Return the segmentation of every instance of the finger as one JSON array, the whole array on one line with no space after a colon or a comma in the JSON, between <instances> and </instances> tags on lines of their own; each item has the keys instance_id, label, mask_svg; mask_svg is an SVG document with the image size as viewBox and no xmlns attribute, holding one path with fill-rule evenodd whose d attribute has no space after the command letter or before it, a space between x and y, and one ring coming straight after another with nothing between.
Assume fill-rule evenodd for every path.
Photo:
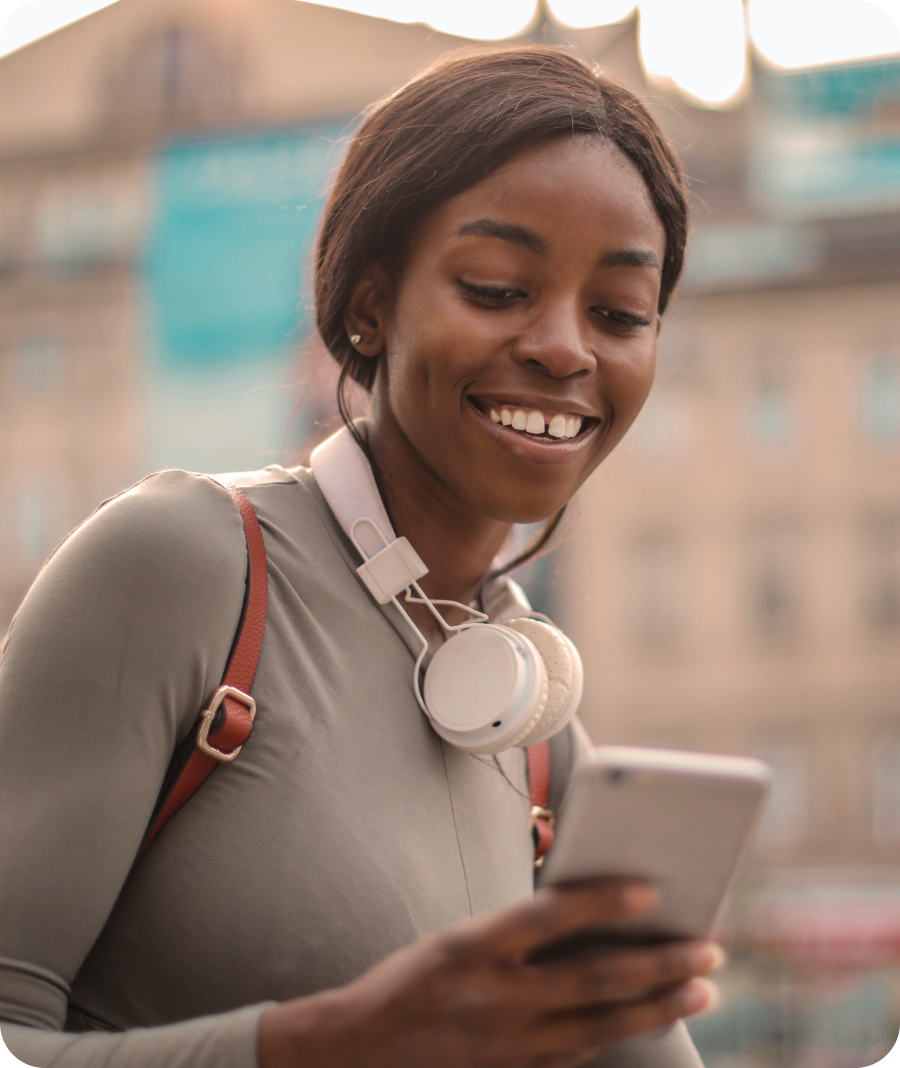
<instances>
[{"instance_id":1,"label":"finger","mask_svg":"<svg viewBox=\"0 0 900 1068\"><path fill-rule=\"evenodd\" d=\"M683 1017L697 1014L714 1006L718 997L716 988L708 980L694 979L661 992L607 1007L549 1016L529 1038L530 1047L536 1056L553 1054L561 1057L594 1052L649 1030L668 1025Z\"/></svg>"},{"instance_id":2,"label":"finger","mask_svg":"<svg viewBox=\"0 0 900 1068\"><path fill-rule=\"evenodd\" d=\"M540 889L536 894L534 900L508 909L491 919L484 934L491 949L501 955L523 957L539 946L574 933L584 928L622 920L649 912L658 903L658 893L650 884L634 880L611 879Z\"/></svg>"},{"instance_id":3,"label":"finger","mask_svg":"<svg viewBox=\"0 0 900 1068\"><path fill-rule=\"evenodd\" d=\"M521 971L534 1001L552 1011L579 1008L624 998L708 974L720 965L723 956L721 950L711 942L683 941L656 946L605 950L577 960L544 965L526 965ZM528 996L516 989L515 996L523 1003L527 1002Z\"/></svg>"}]
</instances>

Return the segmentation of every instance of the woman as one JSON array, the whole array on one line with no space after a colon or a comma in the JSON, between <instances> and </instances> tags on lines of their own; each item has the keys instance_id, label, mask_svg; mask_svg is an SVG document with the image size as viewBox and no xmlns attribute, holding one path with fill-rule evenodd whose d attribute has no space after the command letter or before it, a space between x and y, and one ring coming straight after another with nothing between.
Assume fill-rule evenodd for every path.
<instances>
[{"instance_id":1,"label":"woman","mask_svg":"<svg viewBox=\"0 0 900 1068\"><path fill-rule=\"evenodd\" d=\"M173 470L151 477L104 506L65 542L39 576L15 620L0 670L0 1017L12 1051L35 1065L192 1068L559 1066L586 1063L680 1068L699 1063L678 1019L707 1006L711 991L696 978L713 969L717 950L708 944L673 944L551 964L529 964L532 949L584 926L637 914L652 906L652 888L617 881L532 893L526 762L521 747L484 758L443 743L418 709L410 679L416 640L389 609L376 604L357 579L358 557L308 470L275 468L233 478L260 517L268 554L269 608L254 694L259 715L239 760L217 771L134 863L170 757L219 683L241 612L246 559L241 520L227 492L209 480ZM657 328L682 266L687 218L680 169L649 116L630 94L562 51L540 48L450 58L374 107L353 138L325 211L315 265L319 331L348 378L371 391L371 414L356 429L371 457L394 528L408 538L430 570L422 585L430 597L490 603L489 572L514 523L552 520L629 427L651 388ZM552 739L553 788L560 797L582 741L568 728ZM409 610L434 649L444 636L422 605Z\"/></svg>"}]
</instances>

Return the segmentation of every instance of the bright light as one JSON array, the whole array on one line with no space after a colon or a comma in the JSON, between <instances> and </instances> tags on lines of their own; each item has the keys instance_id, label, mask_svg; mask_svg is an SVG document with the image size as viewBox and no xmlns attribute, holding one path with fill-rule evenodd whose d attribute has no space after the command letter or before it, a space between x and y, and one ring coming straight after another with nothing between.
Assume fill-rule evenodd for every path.
<instances>
[{"instance_id":1,"label":"bright light","mask_svg":"<svg viewBox=\"0 0 900 1068\"><path fill-rule=\"evenodd\" d=\"M574 28L587 28L619 22L631 15L635 8L635 0L550 0L550 8L555 19L564 25Z\"/></svg>"},{"instance_id":2,"label":"bright light","mask_svg":"<svg viewBox=\"0 0 900 1068\"><path fill-rule=\"evenodd\" d=\"M421 0L413 5L417 12L416 21L422 21L440 31L464 37L486 40L498 40L518 34L526 29L534 17L537 0Z\"/></svg>"},{"instance_id":3,"label":"bright light","mask_svg":"<svg viewBox=\"0 0 900 1068\"><path fill-rule=\"evenodd\" d=\"M116 0L29 0L0 0L0 55L8 53L87 15L110 5Z\"/></svg>"},{"instance_id":4,"label":"bright light","mask_svg":"<svg viewBox=\"0 0 900 1068\"><path fill-rule=\"evenodd\" d=\"M330 5L363 14L401 22L422 22L442 32L472 39L495 40L513 36L524 31L534 18L537 0L442 0L333 0Z\"/></svg>"},{"instance_id":5,"label":"bright light","mask_svg":"<svg viewBox=\"0 0 900 1068\"><path fill-rule=\"evenodd\" d=\"M697 0L675 3L670 0L640 0L640 48L643 65L650 76L670 79L686 93L701 102L711 105L723 105L736 97L744 84L746 73L746 41L742 0Z\"/></svg>"},{"instance_id":6,"label":"bright light","mask_svg":"<svg viewBox=\"0 0 900 1068\"><path fill-rule=\"evenodd\" d=\"M792 68L831 63L887 54L900 51L900 0L749 0L748 17L750 32L755 46L764 57L778 66Z\"/></svg>"}]
</instances>

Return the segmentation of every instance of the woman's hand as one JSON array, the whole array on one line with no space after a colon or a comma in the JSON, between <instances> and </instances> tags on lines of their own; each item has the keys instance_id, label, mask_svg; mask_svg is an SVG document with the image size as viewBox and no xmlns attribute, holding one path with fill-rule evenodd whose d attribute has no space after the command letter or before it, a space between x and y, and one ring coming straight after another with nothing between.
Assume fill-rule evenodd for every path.
<instances>
[{"instance_id":1,"label":"woman's hand","mask_svg":"<svg viewBox=\"0 0 900 1068\"><path fill-rule=\"evenodd\" d=\"M259 1036L259 1068L465 1068L565 1068L606 1046L707 1008L715 991L697 978L713 970L720 958L716 946L701 942L673 942L651 947L619 948L576 959L540 964L528 963L535 949L586 927L638 916L653 907L657 897L651 886L622 880L608 880L540 890L532 901L452 927L393 954L347 986L273 1007L262 1015Z\"/></svg>"}]
</instances>

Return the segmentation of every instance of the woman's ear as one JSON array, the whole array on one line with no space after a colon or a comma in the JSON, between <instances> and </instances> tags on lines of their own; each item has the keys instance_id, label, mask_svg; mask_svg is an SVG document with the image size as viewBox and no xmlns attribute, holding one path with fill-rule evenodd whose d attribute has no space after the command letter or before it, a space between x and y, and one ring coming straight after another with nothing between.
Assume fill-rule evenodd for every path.
<instances>
[{"instance_id":1,"label":"woman's ear","mask_svg":"<svg viewBox=\"0 0 900 1068\"><path fill-rule=\"evenodd\" d=\"M385 349L390 290L388 276L383 267L376 263L366 268L356 282L344 312L344 326L355 349L363 356L378 357Z\"/></svg>"}]
</instances>

